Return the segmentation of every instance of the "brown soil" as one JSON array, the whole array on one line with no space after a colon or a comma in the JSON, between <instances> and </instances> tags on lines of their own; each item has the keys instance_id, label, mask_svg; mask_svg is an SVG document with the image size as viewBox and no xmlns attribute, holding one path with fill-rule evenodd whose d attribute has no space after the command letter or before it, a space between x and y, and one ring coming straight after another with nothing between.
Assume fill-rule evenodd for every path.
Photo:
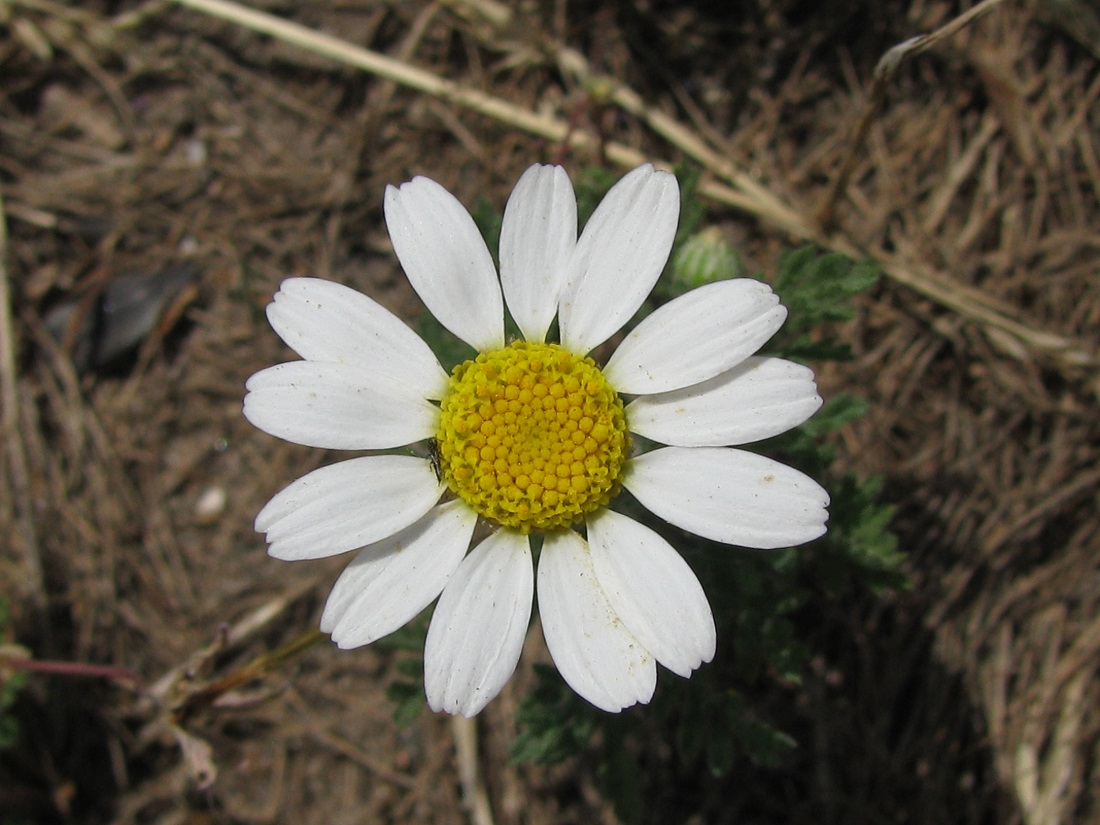
<instances>
[{"instance_id":1,"label":"brown soil","mask_svg":"<svg viewBox=\"0 0 1100 825\"><path fill-rule=\"evenodd\" d=\"M384 691L403 655L380 646L342 653L325 642L209 706L197 703L174 734L167 710L186 695L310 630L343 559L289 565L269 559L251 519L273 492L332 456L283 443L252 429L239 412L249 374L287 357L261 311L283 277L310 274L356 286L414 323L422 310L395 261L381 217L383 187L425 173L470 205L483 196L500 207L521 170L535 160L614 166L594 140L576 148L164 0L0 1L0 192L7 226L2 388L5 455L0 495L0 588L14 615L10 638L40 658L117 666L136 680L34 675L16 707L22 739L0 757L0 821L119 823L485 823L615 823L585 758L552 769L508 764L514 713L538 650L477 725L478 760L460 755L470 729L424 711L407 730L395 727ZM1099 821L1100 488L1100 277L1100 22L1085 0L1026 8L1010 1L899 67L826 228L817 211L845 161L876 62L887 49L960 13L955 3L773 0L514 3L266 0L253 6L432 72L657 160L682 161L687 150L650 113L669 116L743 172L741 193L763 186L782 209L727 197L709 201L709 216L761 271L772 267L778 250L805 238L886 260L891 273L840 333L858 357L821 373L823 394L849 390L869 400L872 412L837 439L845 468L884 475L913 586L908 591L828 607L819 631L831 639L802 686L781 696L801 748L788 768L741 773L725 783L667 789L646 822L1082 823ZM120 296L183 273L130 355L86 350L76 333L105 288ZM632 111L558 66L555 42L575 48L592 68L639 91L647 112ZM464 802L462 770L479 765L488 806Z\"/></svg>"}]
</instances>

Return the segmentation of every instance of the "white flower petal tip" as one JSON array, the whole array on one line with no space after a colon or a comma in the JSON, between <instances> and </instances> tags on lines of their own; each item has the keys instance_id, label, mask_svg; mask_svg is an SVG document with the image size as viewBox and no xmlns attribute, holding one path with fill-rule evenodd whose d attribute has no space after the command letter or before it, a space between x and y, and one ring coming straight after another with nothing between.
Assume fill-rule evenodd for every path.
<instances>
[{"instance_id":1,"label":"white flower petal tip","mask_svg":"<svg viewBox=\"0 0 1100 825\"><path fill-rule=\"evenodd\" d=\"M469 717L476 715L501 691L516 668L528 627L533 603L534 573L528 537L502 528L480 544L463 561L445 588L430 623L425 645L425 690L431 709Z\"/></svg>"},{"instance_id":2,"label":"white flower petal tip","mask_svg":"<svg viewBox=\"0 0 1100 825\"><path fill-rule=\"evenodd\" d=\"M663 666L685 678L703 663L711 661L716 650L716 630L711 609L699 581L682 557L659 535L647 527L613 511L605 510L588 521L588 539L594 567L600 586L614 611L629 631Z\"/></svg>"},{"instance_id":3,"label":"white flower petal tip","mask_svg":"<svg viewBox=\"0 0 1100 825\"><path fill-rule=\"evenodd\" d=\"M457 500L435 508L413 525L361 551L339 577L327 601L320 623L321 632L330 633L333 641L341 648L346 649L366 645L395 631L417 615L440 594L465 555L476 523L476 514Z\"/></svg>"},{"instance_id":4,"label":"white flower petal tip","mask_svg":"<svg viewBox=\"0 0 1100 825\"><path fill-rule=\"evenodd\" d=\"M244 401L244 415L255 426L272 435L297 444L329 449L385 449L406 445L431 437L438 425L439 409L409 387L378 387L373 374L356 365L309 361L296 361L270 367L252 375L246 383L247 394Z\"/></svg>"},{"instance_id":5,"label":"white flower petal tip","mask_svg":"<svg viewBox=\"0 0 1100 825\"><path fill-rule=\"evenodd\" d=\"M285 560L316 559L350 551L389 537L421 518L438 500L444 490L427 460L410 456L383 456L355 458L320 468L298 479L273 497L255 518L255 530L266 534L271 556Z\"/></svg>"},{"instance_id":6,"label":"white flower petal tip","mask_svg":"<svg viewBox=\"0 0 1100 825\"><path fill-rule=\"evenodd\" d=\"M563 678L577 694L604 711L615 713L633 705L650 701L656 686L656 662L653 656L623 623L601 587L588 545L576 532L567 531L547 536L540 559L538 573L538 602L545 640L554 662Z\"/></svg>"},{"instance_id":7,"label":"white flower petal tip","mask_svg":"<svg viewBox=\"0 0 1100 825\"><path fill-rule=\"evenodd\" d=\"M653 288L669 256L678 223L680 203L678 186L675 176L646 164L629 173L613 186L588 221L568 263L559 308L559 318L562 345L573 352L586 353L608 339L630 319Z\"/></svg>"},{"instance_id":8,"label":"white flower petal tip","mask_svg":"<svg viewBox=\"0 0 1100 825\"><path fill-rule=\"evenodd\" d=\"M367 296L339 283L312 278L292 278L284 281L267 308L267 315L273 328L283 341L304 359L358 365L370 373L375 386L406 385L425 398L439 399L447 387L447 375L430 349L416 333L397 317Z\"/></svg>"},{"instance_id":9,"label":"white flower petal tip","mask_svg":"<svg viewBox=\"0 0 1100 825\"><path fill-rule=\"evenodd\" d=\"M481 351L500 348L504 345L503 300L492 258L471 216L455 197L439 184L427 178L417 177L398 188L387 187L384 200L386 222L395 251L412 286L438 321L460 338Z\"/></svg>"},{"instance_id":10,"label":"white flower petal tip","mask_svg":"<svg viewBox=\"0 0 1100 825\"><path fill-rule=\"evenodd\" d=\"M675 390L699 383L729 370L755 352L782 326L787 314L768 285L752 279L732 279L701 286L660 307L635 327L624 339L605 367L605 375L620 393L647 394Z\"/></svg>"},{"instance_id":11,"label":"white flower petal tip","mask_svg":"<svg viewBox=\"0 0 1100 825\"><path fill-rule=\"evenodd\" d=\"M500 276L505 300L525 339L537 342L543 341L556 312L565 266L576 244L577 230L577 209L573 187L565 170L558 166L533 165L521 177L508 202L503 219L500 238Z\"/></svg>"},{"instance_id":12,"label":"white flower petal tip","mask_svg":"<svg viewBox=\"0 0 1100 825\"><path fill-rule=\"evenodd\" d=\"M663 444L687 447L726 446L750 443L777 435L803 423L820 408L823 402L817 392L813 371L805 366L778 358L750 357L733 369L701 383L668 393L640 396L627 405L625 412L632 431L644 437Z\"/></svg>"},{"instance_id":13,"label":"white flower petal tip","mask_svg":"<svg viewBox=\"0 0 1100 825\"><path fill-rule=\"evenodd\" d=\"M828 494L821 486L802 473L768 458L740 450L720 447L700 448L665 447L633 458L623 485L649 510L670 523L703 537L728 544L761 549L777 549L806 543L826 533Z\"/></svg>"}]
</instances>

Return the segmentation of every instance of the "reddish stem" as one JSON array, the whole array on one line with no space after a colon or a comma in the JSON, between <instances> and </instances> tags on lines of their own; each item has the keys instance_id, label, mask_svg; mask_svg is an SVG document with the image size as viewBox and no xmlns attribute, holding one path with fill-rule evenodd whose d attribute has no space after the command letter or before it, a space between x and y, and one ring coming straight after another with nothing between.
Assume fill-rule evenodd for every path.
<instances>
[{"instance_id":1,"label":"reddish stem","mask_svg":"<svg viewBox=\"0 0 1100 825\"><path fill-rule=\"evenodd\" d=\"M0 661L13 669L31 672L50 673L70 676L87 677L100 677L115 680L138 682L140 678L137 674L127 669L118 667L75 662L37 660L21 658L7 658Z\"/></svg>"}]
</instances>

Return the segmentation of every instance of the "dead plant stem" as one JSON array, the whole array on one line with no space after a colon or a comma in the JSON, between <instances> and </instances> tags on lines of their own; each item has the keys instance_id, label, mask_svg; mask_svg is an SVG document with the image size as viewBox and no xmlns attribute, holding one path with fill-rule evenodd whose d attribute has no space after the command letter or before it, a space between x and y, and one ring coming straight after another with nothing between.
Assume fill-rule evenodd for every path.
<instances>
[{"instance_id":1,"label":"dead plant stem","mask_svg":"<svg viewBox=\"0 0 1100 825\"><path fill-rule=\"evenodd\" d=\"M311 629L288 642L275 650L262 654L237 670L190 693L173 710L173 720L176 725L181 725L198 710L212 705L224 694L242 687L272 672L283 664L328 638L327 634L315 629Z\"/></svg>"},{"instance_id":2,"label":"dead plant stem","mask_svg":"<svg viewBox=\"0 0 1100 825\"><path fill-rule=\"evenodd\" d=\"M976 6L961 14L930 34L913 37L889 49L879 60L873 73L870 90L849 142L848 150L837 174L834 178L816 215L817 224L827 229L832 227L835 216L835 207L840 197L845 191L870 128L885 102L886 93L904 59L924 52L942 40L949 37L990 11L1005 0L984 0Z\"/></svg>"},{"instance_id":3,"label":"dead plant stem","mask_svg":"<svg viewBox=\"0 0 1100 825\"><path fill-rule=\"evenodd\" d=\"M42 660L23 658L0 658L0 663L9 668L20 671L74 677L101 678L136 685L141 681L139 675L125 668L81 662Z\"/></svg>"},{"instance_id":4,"label":"dead plant stem","mask_svg":"<svg viewBox=\"0 0 1100 825\"><path fill-rule=\"evenodd\" d=\"M478 760L477 745L478 738L476 719L456 715L452 717L451 725L464 801L470 812L473 825L493 825L494 821L488 795Z\"/></svg>"},{"instance_id":5,"label":"dead plant stem","mask_svg":"<svg viewBox=\"0 0 1100 825\"><path fill-rule=\"evenodd\" d=\"M15 338L11 312L12 299L6 262L7 258L6 218L3 198L0 194L0 396L3 402L3 412L0 421L0 439L6 447L9 489L23 558L29 602L37 616L44 618L47 605L47 595L41 556L34 519L29 473L19 421L20 400L15 355ZM42 621L38 625L48 629L48 622Z\"/></svg>"}]
</instances>

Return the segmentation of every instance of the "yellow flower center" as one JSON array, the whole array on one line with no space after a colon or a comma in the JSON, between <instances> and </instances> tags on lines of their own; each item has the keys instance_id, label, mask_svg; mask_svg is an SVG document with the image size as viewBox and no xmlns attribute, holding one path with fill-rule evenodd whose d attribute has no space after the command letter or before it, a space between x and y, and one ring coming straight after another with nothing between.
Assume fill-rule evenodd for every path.
<instances>
[{"instance_id":1,"label":"yellow flower center","mask_svg":"<svg viewBox=\"0 0 1100 825\"><path fill-rule=\"evenodd\" d=\"M575 355L558 345L518 341L502 349L484 353L455 367L441 405L441 423L437 436L440 471L449 488L483 517L526 533L566 528L603 506L619 491L624 463L630 448L622 402L592 359Z\"/></svg>"}]
</instances>

